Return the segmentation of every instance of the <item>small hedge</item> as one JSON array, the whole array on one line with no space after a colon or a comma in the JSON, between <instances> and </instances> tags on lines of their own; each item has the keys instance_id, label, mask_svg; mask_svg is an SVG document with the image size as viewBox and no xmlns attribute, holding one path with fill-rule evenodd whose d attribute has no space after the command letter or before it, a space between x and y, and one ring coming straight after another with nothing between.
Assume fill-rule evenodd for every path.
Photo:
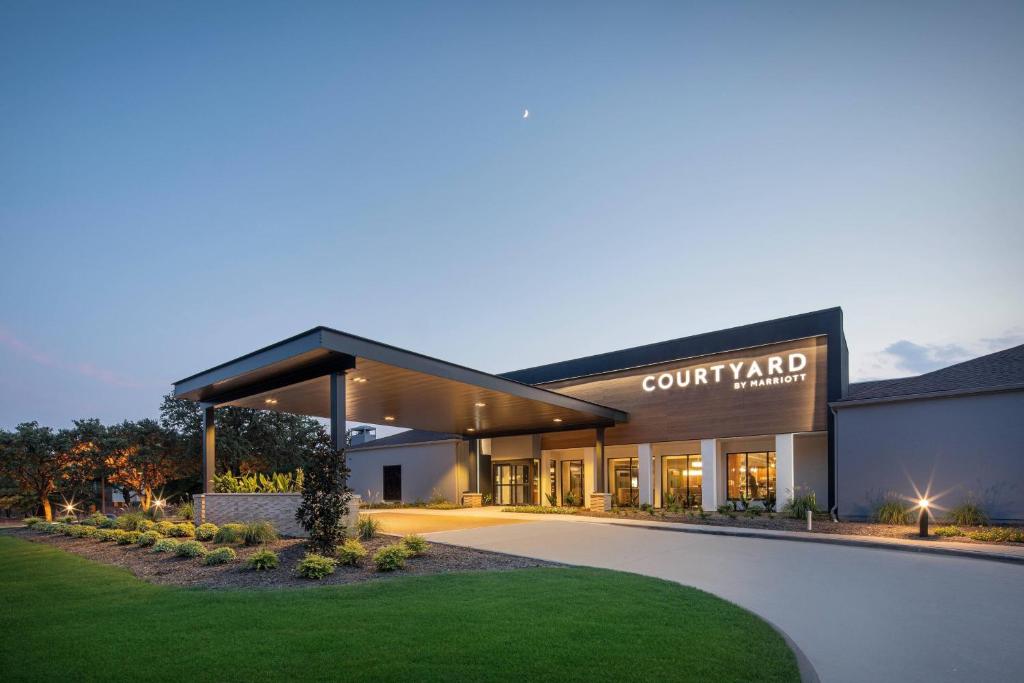
<instances>
[{"instance_id":1,"label":"small hedge","mask_svg":"<svg viewBox=\"0 0 1024 683\"><path fill-rule=\"evenodd\" d=\"M381 524L380 521L372 516L366 515L362 515L358 517L357 526L357 530L360 539L365 540L371 539L379 532Z\"/></svg>"},{"instance_id":2,"label":"small hedge","mask_svg":"<svg viewBox=\"0 0 1024 683\"><path fill-rule=\"evenodd\" d=\"M1007 527L994 527L990 528L968 531L964 534L972 540L1001 543L1024 543L1024 530Z\"/></svg>"},{"instance_id":3,"label":"small hedge","mask_svg":"<svg viewBox=\"0 0 1024 683\"><path fill-rule=\"evenodd\" d=\"M237 555L234 549L227 547L221 547L207 553L204 559L204 564L209 565L217 565L227 563L236 559Z\"/></svg>"},{"instance_id":4,"label":"small hedge","mask_svg":"<svg viewBox=\"0 0 1024 683\"><path fill-rule=\"evenodd\" d=\"M955 537L964 535L964 532L958 526L939 526L934 529L933 533L938 536L945 537Z\"/></svg>"},{"instance_id":5,"label":"small hedge","mask_svg":"<svg viewBox=\"0 0 1024 683\"><path fill-rule=\"evenodd\" d=\"M105 542L114 541L122 530L102 528L97 530L95 537L99 542Z\"/></svg>"},{"instance_id":6,"label":"small hedge","mask_svg":"<svg viewBox=\"0 0 1024 683\"><path fill-rule=\"evenodd\" d=\"M153 547L162 537L157 531L148 531L142 533L137 541L137 544L143 547Z\"/></svg>"},{"instance_id":7,"label":"small hedge","mask_svg":"<svg viewBox=\"0 0 1024 683\"><path fill-rule=\"evenodd\" d=\"M205 523L195 528L195 539L202 541L212 541L218 531L218 527L211 523Z\"/></svg>"},{"instance_id":8,"label":"small hedge","mask_svg":"<svg viewBox=\"0 0 1024 683\"><path fill-rule=\"evenodd\" d=\"M263 571L277 568L279 564L279 560L277 554L272 551L266 550L261 550L252 554L247 561L248 568L257 571Z\"/></svg>"},{"instance_id":9,"label":"small hedge","mask_svg":"<svg viewBox=\"0 0 1024 683\"><path fill-rule=\"evenodd\" d=\"M385 572L398 570L404 568L406 559L410 556L403 544L392 544L380 549L373 557L373 561L378 571Z\"/></svg>"},{"instance_id":10,"label":"small hedge","mask_svg":"<svg viewBox=\"0 0 1024 683\"><path fill-rule=\"evenodd\" d=\"M299 562L296 568L297 574L304 578L314 580L319 580L335 572L337 562L332 558L313 553L309 553Z\"/></svg>"},{"instance_id":11,"label":"small hedge","mask_svg":"<svg viewBox=\"0 0 1024 683\"><path fill-rule=\"evenodd\" d=\"M44 527L43 531L48 534L55 535L62 534L64 529L66 525L62 523L58 522L49 523Z\"/></svg>"},{"instance_id":12,"label":"small hedge","mask_svg":"<svg viewBox=\"0 0 1024 683\"><path fill-rule=\"evenodd\" d=\"M157 522L153 529L164 536L169 536L176 525L175 523L166 520L164 521Z\"/></svg>"},{"instance_id":13,"label":"small hedge","mask_svg":"<svg viewBox=\"0 0 1024 683\"><path fill-rule=\"evenodd\" d=\"M173 537L184 538L191 538L195 537L195 526L189 522L183 522L178 524L173 525L168 534Z\"/></svg>"},{"instance_id":14,"label":"small hedge","mask_svg":"<svg viewBox=\"0 0 1024 683\"><path fill-rule=\"evenodd\" d=\"M175 550L175 555L179 557L192 558L201 557L207 554L207 550L199 541L190 540L179 543L179 544Z\"/></svg>"},{"instance_id":15,"label":"small hedge","mask_svg":"<svg viewBox=\"0 0 1024 683\"><path fill-rule=\"evenodd\" d=\"M404 537L401 543L410 556L419 556L426 553L428 546L427 541L421 536L413 534Z\"/></svg>"},{"instance_id":16,"label":"small hedge","mask_svg":"<svg viewBox=\"0 0 1024 683\"><path fill-rule=\"evenodd\" d=\"M118 545L129 545L137 543L144 532L136 531L125 531L115 539Z\"/></svg>"},{"instance_id":17,"label":"small hedge","mask_svg":"<svg viewBox=\"0 0 1024 683\"><path fill-rule=\"evenodd\" d=\"M101 527L103 523L108 521L107 517L101 513L96 512L83 519L80 524L96 527Z\"/></svg>"},{"instance_id":18,"label":"small hedge","mask_svg":"<svg viewBox=\"0 0 1024 683\"><path fill-rule=\"evenodd\" d=\"M23 521L26 526L30 528L34 527L40 523L46 521L42 518L38 517L26 517Z\"/></svg>"},{"instance_id":19,"label":"small hedge","mask_svg":"<svg viewBox=\"0 0 1024 683\"><path fill-rule=\"evenodd\" d=\"M180 542L174 539L168 538L162 538L155 542L153 548L153 552L167 552L176 553L179 546Z\"/></svg>"},{"instance_id":20,"label":"small hedge","mask_svg":"<svg viewBox=\"0 0 1024 683\"><path fill-rule=\"evenodd\" d=\"M68 524L77 523L77 518L73 515L64 515L57 518L56 517L56 521L60 523Z\"/></svg>"},{"instance_id":21,"label":"small hedge","mask_svg":"<svg viewBox=\"0 0 1024 683\"><path fill-rule=\"evenodd\" d=\"M76 525L71 527L70 526L69 535L76 538L86 538L94 536L99 531L95 526L81 525Z\"/></svg>"},{"instance_id":22,"label":"small hedge","mask_svg":"<svg viewBox=\"0 0 1024 683\"><path fill-rule=\"evenodd\" d=\"M339 564L350 566L358 566L366 556L368 552L361 542L355 539L347 539L337 550Z\"/></svg>"},{"instance_id":23,"label":"small hedge","mask_svg":"<svg viewBox=\"0 0 1024 683\"><path fill-rule=\"evenodd\" d=\"M214 536L214 542L220 544L227 544L241 542L244 538L245 526L238 523L227 523L220 527Z\"/></svg>"},{"instance_id":24,"label":"small hedge","mask_svg":"<svg viewBox=\"0 0 1024 683\"><path fill-rule=\"evenodd\" d=\"M141 532L146 532L154 529L157 523L149 519L143 519L139 524L137 530Z\"/></svg>"}]
</instances>

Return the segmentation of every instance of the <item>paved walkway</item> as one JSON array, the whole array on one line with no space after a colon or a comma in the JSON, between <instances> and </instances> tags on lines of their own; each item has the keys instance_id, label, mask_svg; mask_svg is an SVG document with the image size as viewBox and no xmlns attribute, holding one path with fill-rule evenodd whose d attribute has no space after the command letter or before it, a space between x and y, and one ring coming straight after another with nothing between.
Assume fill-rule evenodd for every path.
<instances>
[{"instance_id":1,"label":"paved walkway","mask_svg":"<svg viewBox=\"0 0 1024 683\"><path fill-rule=\"evenodd\" d=\"M1012 563L835 544L788 542L769 537L759 538L700 533L674 533L617 520L565 516L545 516L544 523L480 527L429 534L431 540L562 562L635 572L695 586L737 603L771 621L788 634L808 658L823 681L941 681L1018 679L1024 668L1024 649L1019 646L1024 627L1024 566ZM473 512L459 517L488 516Z\"/></svg>"},{"instance_id":2,"label":"paved walkway","mask_svg":"<svg viewBox=\"0 0 1024 683\"><path fill-rule=\"evenodd\" d=\"M444 511L413 509L383 509L362 511L361 514L369 514L382 523L381 529L383 533L399 535L418 534L452 530L529 523L537 520L531 519L522 519L523 515L513 516L507 513L504 518L497 515L482 515L462 514L463 510Z\"/></svg>"}]
</instances>

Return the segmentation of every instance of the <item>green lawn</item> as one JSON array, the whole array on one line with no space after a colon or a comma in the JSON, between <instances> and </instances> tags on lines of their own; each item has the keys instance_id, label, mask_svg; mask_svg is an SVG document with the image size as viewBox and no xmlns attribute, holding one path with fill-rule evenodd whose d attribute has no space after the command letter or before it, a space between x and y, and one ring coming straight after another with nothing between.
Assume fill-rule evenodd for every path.
<instances>
[{"instance_id":1,"label":"green lawn","mask_svg":"<svg viewBox=\"0 0 1024 683\"><path fill-rule=\"evenodd\" d=\"M0 671L4 680L267 680L271 679L398 680L644 680L757 681L799 680L794 656L773 629L750 613L706 593L667 582L611 571L554 568L405 578L352 585L285 590L242 591L184 590L146 584L126 572L42 545L0 535Z\"/></svg>"}]
</instances>

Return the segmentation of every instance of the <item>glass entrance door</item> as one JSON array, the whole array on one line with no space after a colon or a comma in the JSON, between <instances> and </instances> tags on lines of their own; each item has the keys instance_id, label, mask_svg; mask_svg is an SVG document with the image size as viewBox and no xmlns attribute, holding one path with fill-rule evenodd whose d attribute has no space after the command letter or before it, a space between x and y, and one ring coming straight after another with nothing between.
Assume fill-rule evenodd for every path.
<instances>
[{"instance_id":1,"label":"glass entrance door","mask_svg":"<svg viewBox=\"0 0 1024 683\"><path fill-rule=\"evenodd\" d=\"M567 506L580 506L584 504L583 478L583 460L561 461L562 471L562 481L561 504Z\"/></svg>"},{"instance_id":2,"label":"glass entrance door","mask_svg":"<svg viewBox=\"0 0 1024 683\"><path fill-rule=\"evenodd\" d=\"M638 473L638 460L635 458L609 459L609 470L610 484L613 495L613 504L619 506L637 506L639 502Z\"/></svg>"},{"instance_id":3,"label":"glass entrance door","mask_svg":"<svg viewBox=\"0 0 1024 683\"><path fill-rule=\"evenodd\" d=\"M702 463L700 455L682 455L680 456L664 456L663 461L663 488L662 505L667 508L682 507L700 507L702 499Z\"/></svg>"},{"instance_id":4,"label":"glass entrance door","mask_svg":"<svg viewBox=\"0 0 1024 683\"><path fill-rule=\"evenodd\" d=\"M530 468L528 464L505 463L495 463L494 468L494 500L496 505L522 505L531 502L530 489L531 485Z\"/></svg>"}]
</instances>

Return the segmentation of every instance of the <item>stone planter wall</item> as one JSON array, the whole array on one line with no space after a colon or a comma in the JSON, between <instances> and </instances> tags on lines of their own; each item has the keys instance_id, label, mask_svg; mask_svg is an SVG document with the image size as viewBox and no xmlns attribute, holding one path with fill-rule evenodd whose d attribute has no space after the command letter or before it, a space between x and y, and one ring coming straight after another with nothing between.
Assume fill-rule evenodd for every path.
<instances>
[{"instance_id":1,"label":"stone planter wall","mask_svg":"<svg viewBox=\"0 0 1024 683\"><path fill-rule=\"evenodd\" d=\"M213 493L194 496L196 523L209 522L220 525L230 522L270 521L282 535L301 537L307 535L294 518L301 499L301 493ZM358 495L353 495L348 507L346 522L350 529L357 523L360 499Z\"/></svg>"}]
</instances>

